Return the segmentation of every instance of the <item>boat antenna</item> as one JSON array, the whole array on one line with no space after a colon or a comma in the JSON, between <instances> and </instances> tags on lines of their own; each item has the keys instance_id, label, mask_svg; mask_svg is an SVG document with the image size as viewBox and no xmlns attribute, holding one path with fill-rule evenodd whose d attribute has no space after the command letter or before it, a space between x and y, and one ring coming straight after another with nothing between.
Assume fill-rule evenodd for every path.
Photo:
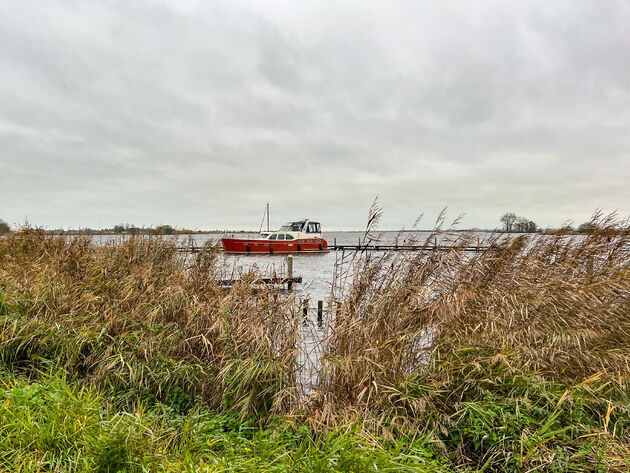
<instances>
[{"instance_id":1,"label":"boat antenna","mask_svg":"<svg viewBox=\"0 0 630 473\"><path fill-rule=\"evenodd\" d=\"M267 202L266 210L267 218L267 230L269 233L269 203Z\"/></svg>"}]
</instances>

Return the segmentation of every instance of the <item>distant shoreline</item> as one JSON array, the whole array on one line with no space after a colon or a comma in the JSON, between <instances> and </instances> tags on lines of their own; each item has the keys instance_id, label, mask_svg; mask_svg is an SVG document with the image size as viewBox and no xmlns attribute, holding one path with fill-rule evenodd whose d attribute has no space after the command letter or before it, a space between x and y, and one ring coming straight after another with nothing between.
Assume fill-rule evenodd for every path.
<instances>
[{"instance_id":1,"label":"distant shoreline","mask_svg":"<svg viewBox=\"0 0 630 473\"><path fill-rule=\"evenodd\" d=\"M259 230L243 230L245 229L229 230L197 230L185 231L177 230L171 233L161 233L150 230L129 232L93 231L71 230L43 230L44 233L52 235L73 235L114 236L119 235L123 236L144 235L160 235L164 236L173 235L226 234L246 234L259 233ZM558 231L560 229L551 229L534 232L523 232L507 231L495 229L481 229L472 228L468 229L452 229L440 230L439 233L463 233L467 232L484 233L518 234L541 233L546 233ZM436 229L430 230L404 230L376 230L368 233L435 233ZM323 232L324 234L341 233L365 233L365 230L333 230ZM570 231L566 233L581 233L576 231Z\"/></svg>"}]
</instances>

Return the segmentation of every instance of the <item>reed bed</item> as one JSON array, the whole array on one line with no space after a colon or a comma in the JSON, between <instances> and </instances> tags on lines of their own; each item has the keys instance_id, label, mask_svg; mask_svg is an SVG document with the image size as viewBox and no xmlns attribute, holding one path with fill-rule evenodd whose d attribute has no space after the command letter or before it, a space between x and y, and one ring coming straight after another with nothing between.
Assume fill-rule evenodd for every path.
<instances>
[{"instance_id":1,"label":"reed bed","mask_svg":"<svg viewBox=\"0 0 630 473\"><path fill-rule=\"evenodd\" d=\"M510 238L496 233L485 242L489 249L475 254L459 250L471 245L471 232L453 234L452 251L378 254L363 252L342 263L331 299L336 308L324 347L319 394L312 397L313 423L328 424L360 417L371 430L389 436L411 431L427 433L440 444L453 464L502 471L627 471L630 465L630 232L627 222L611 216L594 215L593 222L600 229L592 234L576 236L560 231L552 235L522 235ZM373 207L366 235L370 239L381 212ZM429 240L444 233L442 216Z\"/></svg>"},{"instance_id":2,"label":"reed bed","mask_svg":"<svg viewBox=\"0 0 630 473\"><path fill-rule=\"evenodd\" d=\"M323 338L316 347L310 339L308 349L318 354L316 384L304 387L301 315L290 294L255 287L256 274L240 274L241 281L227 292L216 285L226 270L216 248L210 245L193 257L181 257L174 239L146 236L99 245L84 237L59 237L29 227L0 239L0 375L5 387L1 399L4 427L35 435L37 416L55 416L67 407L48 412L43 408L63 396L46 392L66 392L72 399L85 397L88 410L101 406L90 435L106 444L119 433L111 425L120 425L128 448L119 459L101 456L112 450L73 446L76 457L64 457L62 471L117 471L93 465L121 463L129 471L255 470L256 461L278 471L599 471L621 472L630 470L630 233L627 222L612 216L594 215L594 233L578 236L565 231L542 235L489 235L479 253L461 251L477 242L472 232L450 233L442 215L430 236L403 243L422 245L434 238L450 239L451 251L359 252L339 256ZM21 464L23 472L53 470L60 457L46 457L44 443L0 443L0 464ZM229 432L256 431L228 466L225 452L209 455L215 437L229 443L225 428L204 427L229 422ZM44 399L20 427L5 420L22 412L15 393L23 389L41 391ZM365 240L374 239L381 212L374 206L369 217ZM82 443L69 433L50 443L59 454L62 442ZM86 414L75 406L78 425L88 425ZM283 444L251 442L277 435ZM249 449L263 448L265 458L249 456Z\"/></svg>"},{"instance_id":3,"label":"reed bed","mask_svg":"<svg viewBox=\"0 0 630 473\"><path fill-rule=\"evenodd\" d=\"M28 228L0 239L0 298L2 302L0 361L13 369L35 371L61 367L84 383L119 394L118 398L130 403L160 401L177 402L183 410L199 396L211 407L226 406L246 414L264 415L285 410L293 399L298 320L287 299L274 292L256 290L253 284L257 274L242 275L241 281L227 293L216 284L223 267L218 261L217 249L209 245L193 258L182 258L174 239L144 236L97 245L86 237L50 236L39 230Z\"/></svg>"}]
</instances>

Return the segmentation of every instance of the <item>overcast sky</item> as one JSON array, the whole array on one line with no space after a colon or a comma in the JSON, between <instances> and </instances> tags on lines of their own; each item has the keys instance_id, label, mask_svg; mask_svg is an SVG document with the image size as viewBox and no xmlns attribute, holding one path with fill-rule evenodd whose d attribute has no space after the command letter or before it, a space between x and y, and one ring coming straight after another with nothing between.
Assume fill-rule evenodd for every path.
<instances>
[{"instance_id":1,"label":"overcast sky","mask_svg":"<svg viewBox=\"0 0 630 473\"><path fill-rule=\"evenodd\" d=\"M630 215L630 2L624 1L333 1L102 1L0 0L0 218L15 224L28 222L48 227L107 227L122 222L148 226L162 223L195 228L258 228L266 201L271 203L273 224L304 217L319 219L326 229L361 229L370 205L377 194L385 210L382 228L409 227L420 213L426 214L422 227L429 227L444 206L452 217L465 213L463 227L495 227L506 210L525 216L544 226L557 226L570 219L581 224L596 208Z\"/></svg>"}]
</instances>

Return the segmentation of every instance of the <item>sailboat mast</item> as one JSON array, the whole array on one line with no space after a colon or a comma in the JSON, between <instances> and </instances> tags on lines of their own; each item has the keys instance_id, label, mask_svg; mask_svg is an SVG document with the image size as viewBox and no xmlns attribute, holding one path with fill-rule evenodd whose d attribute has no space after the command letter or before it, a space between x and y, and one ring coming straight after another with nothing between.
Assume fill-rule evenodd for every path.
<instances>
[{"instance_id":1,"label":"sailboat mast","mask_svg":"<svg viewBox=\"0 0 630 473\"><path fill-rule=\"evenodd\" d=\"M267 217L267 232L269 232L270 231L269 226L269 203L267 203L267 207L266 211Z\"/></svg>"}]
</instances>

